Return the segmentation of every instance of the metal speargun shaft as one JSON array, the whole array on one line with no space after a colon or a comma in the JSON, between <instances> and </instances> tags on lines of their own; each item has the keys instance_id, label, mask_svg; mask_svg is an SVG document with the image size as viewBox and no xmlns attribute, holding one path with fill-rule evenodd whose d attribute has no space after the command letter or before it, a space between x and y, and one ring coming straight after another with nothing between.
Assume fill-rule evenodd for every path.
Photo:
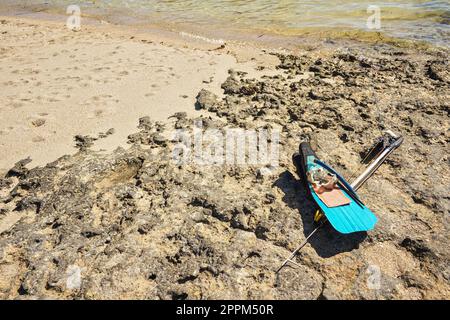
<instances>
[{"instance_id":1,"label":"metal speargun shaft","mask_svg":"<svg viewBox=\"0 0 450 320\"><path fill-rule=\"evenodd\" d=\"M324 221L322 221L319 226L316 227L306 238L291 254L281 265L277 270L276 273L277 273L289 262L293 263L293 264L297 265L297 263L292 260L298 252L299 251L307 244L309 239L321 228L324 223Z\"/></svg>"},{"instance_id":2,"label":"metal speargun shaft","mask_svg":"<svg viewBox=\"0 0 450 320\"><path fill-rule=\"evenodd\" d=\"M403 141L403 137L396 134L389 130L387 130L384 137L387 141L387 146L372 163L368 166L364 172L351 183L352 189L356 190L370 178L393 151L400 146Z\"/></svg>"}]
</instances>

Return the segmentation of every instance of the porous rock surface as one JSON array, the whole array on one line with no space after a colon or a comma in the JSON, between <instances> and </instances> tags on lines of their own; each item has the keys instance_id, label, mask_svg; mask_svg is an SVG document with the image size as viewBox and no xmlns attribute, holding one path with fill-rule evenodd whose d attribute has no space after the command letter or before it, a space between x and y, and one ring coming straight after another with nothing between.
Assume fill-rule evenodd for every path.
<instances>
[{"instance_id":1,"label":"porous rock surface","mask_svg":"<svg viewBox=\"0 0 450 320\"><path fill-rule=\"evenodd\" d=\"M214 115L202 118L204 128L238 127L248 129L269 128L282 130L279 167L252 166L180 164L173 161L172 152L175 142L167 135L174 129L191 128L193 123L185 114L175 114L168 124L154 123L148 116L140 120L138 132L129 136L130 149L118 149L108 154L91 151L88 137L76 138L80 151L72 156L65 156L43 167L27 170L27 159L17 163L0 182L0 297L11 299L74 298L89 299L216 299L450 299L449 238L449 69L445 51L421 52L379 45L363 50L341 50L326 54L280 55L279 75L253 79L241 72L232 70L223 87L225 94L222 99L203 89L199 94L195 108L209 110ZM279 265L313 228L314 203L309 200L290 159L301 139L309 139L319 155L350 179L366 149L385 128L405 135L405 142L359 192L363 200L380 219L375 229L365 234L340 235L327 224L296 257L297 266L289 265L276 274Z\"/></svg>"}]
</instances>

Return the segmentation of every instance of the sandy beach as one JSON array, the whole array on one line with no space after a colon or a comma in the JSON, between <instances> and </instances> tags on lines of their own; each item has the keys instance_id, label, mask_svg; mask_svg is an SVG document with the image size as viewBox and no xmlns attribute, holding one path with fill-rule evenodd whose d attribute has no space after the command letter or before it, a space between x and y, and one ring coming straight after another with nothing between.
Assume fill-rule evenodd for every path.
<instances>
[{"instance_id":1,"label":"sandy beach","mask_svg":"<svg viewBox=\"0 0 450 320\"><path fill-rule=\"evenodd\" d=\"M146 30L88 20L78 32L66 29L64 16L45 19L4 16L0 18L0 299L450 299L449 240L449 84L448 49L414 44L357 41L346 39L290 39L290 45L280 46L280 41L248 42L213 39L194 34L155 29ZM291 159L301 140L309 140L322 158L348 177L359 170L363 154L386 128L404 135L404 143L359 193L380 220L374 230L344 236L326 225L297 258L298 268L290 267L277 274L273 271L312 230L315 205L306 195ZM171 155L177 143L169 137L176 129L192 130L193 122L201 120L205 129L225 130L229 128L280 130L280 154L279 165L254 164L245 166L184 164L174 163ZM374 289L369 284L370 270L379 270L379 286Z\"/></svg>"},{"instance_id":2,"label":"sandy beach","mask_svg":"<svg viewBox=\"0 0 450 320\"><path fill-rule=\"evenodd\" d=\"M2 36L1 53L1 89L0 151L3 155L0 161L0 172L5 172L18 161L28 157L32 159L31 166L43 165L66 154L72 154L76 151L74 137L78 135L105 136L94 143L96 148L110 151L118 146L126 146L126 137L135 130L137 121L142 116L150 115L153 120L167 121L169 116L176 112L187 112L191 117L197 113L192 106L199 91L204 88L221 95L220 85L227 79L229 69L238 68L257 74L255 68L259 64L270 68L276 60L272 57L255 54L253 62L243 54L239 64L235 56L220 48L220 44L209 43L205 40L177 35L156 37L152 34L138 33L115 26L85 25L81 31L75 32L67 29L64 23L65 16L60 16L61 22L1 17L0 32Z\"/></svg>"}]
</instances>

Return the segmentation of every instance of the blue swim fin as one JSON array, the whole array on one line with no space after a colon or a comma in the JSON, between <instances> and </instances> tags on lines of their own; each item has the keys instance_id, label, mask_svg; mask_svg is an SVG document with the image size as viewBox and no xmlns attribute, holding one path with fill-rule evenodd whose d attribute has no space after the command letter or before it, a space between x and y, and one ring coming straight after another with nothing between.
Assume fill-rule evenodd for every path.
<instances>
[{"instance_id":1,"label":"blue swim fin","mask_svg":"<svg viewBox=\"0 0 450 320\"><path fill-rule=\"evenodd\" d=\"M302 142L300 146L301 163L302 177L312 197L321 209L332 226L339 232L346 234L354 232L368 231L373 229L377 221L376 216L364 205L348 183L339 174L326 164L319 160L307 142ZM351 201L347 204L333 207L328 207L319 197L314 190L313 186L306 180L307 172L319 168L324 168L336 175L336 176L342 184L341 190L346 197Z\"/></svg>"}]
</instances>

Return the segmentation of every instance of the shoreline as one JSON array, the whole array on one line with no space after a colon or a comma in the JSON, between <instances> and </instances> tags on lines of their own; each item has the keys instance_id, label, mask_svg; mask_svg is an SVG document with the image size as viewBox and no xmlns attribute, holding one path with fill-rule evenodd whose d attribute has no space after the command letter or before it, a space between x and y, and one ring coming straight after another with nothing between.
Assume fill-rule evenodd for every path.
<instances>
[{"instance_id":1,"label":"shoreline","mask_svg":"<svg viewBox=\"0 0 450 320\"><path fill-rule=\"evenodd\" d=\"M311 27L290 32L282 32L254 29L250 30L243 27L238 27L226 29L222 26L214 26L214 30L205 29L204 26L197 26L192 23L186 23L161 21L154 23L149 23L146 18L130 17L121 20L118 13L104 16L100 14L95 14L95 9L93 13L82 12L81 17L87 24L104 25L152 34L159 33L172 38L179 37L182 32L191 33L203 38L220 39L230 42L250 44L275 49L281 47L293 50L299 47L317 46L318 42L323 46L331 45L335 40L349 45L356 44L366 44L384 43L395 46L422 49L430 48L449 49L449 46L441 45L424 40L410 39L392 36L382 31L369 31L355 28ZM45 9L33 6L21 9L14 7L8 9L0 6L0 15L14 17L20 12L20 16L38 20L65 21L69 16L62 13L60 8Z\"/></svg>"}]
</instances>

